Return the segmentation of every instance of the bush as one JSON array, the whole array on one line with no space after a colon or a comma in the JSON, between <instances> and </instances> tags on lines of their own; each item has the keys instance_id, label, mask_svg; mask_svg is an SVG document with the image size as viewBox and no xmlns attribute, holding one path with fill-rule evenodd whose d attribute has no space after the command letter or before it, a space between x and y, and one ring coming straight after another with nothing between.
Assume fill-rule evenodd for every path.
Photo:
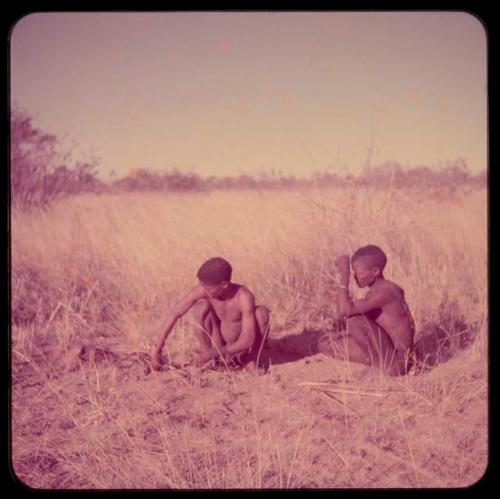
<instances>
[{"instance_id":1,"label":"bush","mask_svg":"<svg viewBox=\"0 0 500 499\"><path fill-rule=\"evenodd\" d=\"M15 108L11 111L10 146L10 177L11 183L10 195L12 206L23 209L42 208L59 199L70 194L87 191L94 191L101 185L93 173L97 162L78 162L72 165L65 164L70 154L61 155L57 149L57 136L46 133L33 125L32 119L25 111Z\"/></svg>"}]
</instances>

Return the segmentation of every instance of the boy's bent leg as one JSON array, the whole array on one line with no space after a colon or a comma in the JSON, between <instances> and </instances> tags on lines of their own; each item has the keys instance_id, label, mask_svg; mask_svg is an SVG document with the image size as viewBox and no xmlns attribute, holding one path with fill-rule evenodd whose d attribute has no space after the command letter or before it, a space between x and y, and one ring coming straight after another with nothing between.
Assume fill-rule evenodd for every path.
<instances>
[{"instance_id":1,"label":"boy's bent leg","mask_svg":"<svg viewBox=\"0 0 500 499\"><path fill-rule=\"evenodd\" d=\"M392 360L393 349L391 340L385 331L367 317L363 315L358 315L349 317L346 322L346 330L325 335L318 340L318 348L320 352L333 357L339 360L346 360L373 366L379 367L385 370Z\"/></svg>"},{"instance_id":2,"label":"boy's bent leg","mask_svg":"<svg viewBox=\"0 0 500 499\"><path fill-rule=\"evenodd\" d=\"M391 338L385 330L365 315L357 315L349 318L347 322L347 329L356 341L364 343L367 347L367 351L370 357L372 365L389 374L390 374L397 357L397 353L394 348Z\"/></svg>"},{"instance_id":3,"label":"boy's bent leg","mask_svg":"<svg viewBox=\"0 0 500 499\"><path fill-rule=\"evenodd\" d=\"M392 376L402 376L408 374L414 362L413 357L411 351L404 351L400 350L394 352L393 360L389 369L388 374Z\"/></svg>"},{"instance_id":4,"label":"boy's bent leg","mask_svg":"<svg viewBox=\"0 0 500 499\"><path fill-rule=\"evenodd\" d=\"M255 308L255 314L257 325L256 338L253 344L258 344L258 349L262 348L266 342L268 336L270 324L270 312L268 308L264 306L260 305Z\"/></svg>"},{"instance_id":5,"label":"boy's bent leg","mask_svg":"<svg viewBox=\"0 0 500 499\"><path fill-rule=\"evenodd\" d=\"M330 356L338 360L355 362L367 365L371 365L372 361L367 348L363 348L354 338L345 333L345 330L343 335L337 334L327 334L321 337L318 342L318 350L325 355Z\"/></svg>"},{"instance_id":6,"label":"boy's bent leg","mask_svg":"<svg viewBox=\"0 0 500 499\"><path fill-rule=\"evenodd\" d=\"M268 324L269 324L271 312L270 311L266 306L262 305L257 305L255 308L255 316L258 324L261 331L261 335L265 333L265 328L267 328Z\"/></svg>"},{"instance_id":7,"label":"boy's bent leg","mask_svg":"<svg viewBox=\"0 0 500 499\"><path fill-rule=\"evenodd\" d=\"M209 303L205 300L200 300L193 308L193 318L195 322L194 329L194 333L199 343L201 351L206 351L211 350L212 347L221 349L220 348L223 344L222 337L220 331L220 323Z\"/></svg>"},{"instance_id":8,"label":"boy's bent leg","mask_svg":"<svg viewBox=\"0 0 500 499\"><path fill-rule=\"evenodd\" d=\"M261 352L265 345L269 331L270 319L270 312L268 308L259 304L255 309L255 316L257 324L256 331L256 336L252 346L250 348L246 353L240 354L239 359L242 364L244 364L247 369L251 371L257 371Z\"/></svg>"},{"instance_id":9,"label":"boy's bent leg","mask_svg":"<svg viewBox=\"0 0 500 499\"><path fill-rule=\"evenodd\" d=\"M210 339L211 333L210 329L211 323L206 319L211 309L211 307L207 300L199 300L192 308L192 317L194 321L194 326L193 331L196 338L202 351L207 350L210 346Z\"/></svg>"}]
</instances>

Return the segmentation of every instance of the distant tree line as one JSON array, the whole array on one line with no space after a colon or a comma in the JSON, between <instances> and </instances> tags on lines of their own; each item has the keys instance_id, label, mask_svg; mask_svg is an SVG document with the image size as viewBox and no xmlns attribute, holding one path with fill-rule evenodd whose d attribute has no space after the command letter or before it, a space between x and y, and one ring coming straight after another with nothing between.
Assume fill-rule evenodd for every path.
<instances>
[{"instance_id":1,"label":"distant tree line","mask_svg":"<svg viewBox=\"0 0 500 499\"><path fill-rule=\"evenodd\" d=\"M145 169L134 170L128 176L117 179L107 184L107 188L112 191L199 191L222 190L257 190L321 187L347 187L355 185L370 186L382 188L392 187L396 188L421 187L428 188L467 185L483 186L486 182L486 171L474 176L469 171L467 164L462 160L458 160L438 169L433 169L426 166L406 167L394 162L386 163L375 166L357 176L349 175L340 175L329 172L316 172L309 178L297 178L291 175L286 176L278 175L261 175L257 177L248 175L213 177L215 176L203 177L193 173L183 173L175 169L165 172L157 172Z\"/></svg>"},{"instance_id":2,"label":"distant tree line","mask_svg":"<svg viewBox=\"0 0 500 499\"><path fill-rule=\"evenodd\" d=\"M370 186L381 188L418 188L455 187L465 185L481 187L486 185L486 170L472 176L465 161L461 159L449 163L438 169L423 166L405 167L396 162L390 162L370 167L357 176L336 174L328 171L315 173L309 178L305 179L279 173L264 174L257 177L246 175L213 177L202 177L194 173L183 173L176 169L160 172L141 168L133 170L126 176L105 181L98 178L96 159L89 162L71 161L71 153L62 154L57 147L57 138L35 127L30 116L15 107L11 113L10 142L10 198L12 206L26 209L44 207L66 196L86 192L119 192L142 191L191 192L219 190L261 190L321 187L347 187L355 185Z\"/></svg>"}]
</instances>

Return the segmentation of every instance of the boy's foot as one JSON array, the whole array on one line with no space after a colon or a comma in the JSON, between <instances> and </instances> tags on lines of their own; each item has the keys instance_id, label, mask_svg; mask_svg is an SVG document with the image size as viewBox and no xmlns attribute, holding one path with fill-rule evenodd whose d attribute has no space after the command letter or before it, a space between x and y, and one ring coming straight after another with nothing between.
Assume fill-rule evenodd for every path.
<instances>
[{"instance_id":1,"label":"boy's foot","mask_svg":"<svg viewBox=\"0 0 500 499\"><path fill-rule=\"evenodd\" d=\"M262 367L257 367L257 365L255 361L249 361L244 367L245 372L256 375L261 375L265 374L265 369Z\"/></svg>"},{"instance_id":2,"label":"boy's foot","mask_svg":"<svg viewBox=\"0 0 500 499\"><path fill-rule=\"evenodd\" d=\"M373 382L380 378L382 374L380 370L372 366L368 366L362 371L361 371L357 377L356 377L358 381L369 382Z\"/></svg>"}]
</instances>

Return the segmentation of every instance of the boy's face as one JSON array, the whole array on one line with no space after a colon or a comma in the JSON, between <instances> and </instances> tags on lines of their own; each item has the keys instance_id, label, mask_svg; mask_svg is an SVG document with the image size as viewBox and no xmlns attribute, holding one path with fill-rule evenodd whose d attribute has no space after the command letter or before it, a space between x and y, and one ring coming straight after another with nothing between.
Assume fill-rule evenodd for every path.
<instances>
[{"instance_id":1,"label":"boy's face","mask_svg":"<svg viewBox=\"0 0 500 499\"><path fill-rule=\"evenodd\" d=\"M212 298L219 298L224 292L227 288L230 282L226 281L222 281L220 284L205 283L201 281L200 282L200 283L209 297Z\"/></svg>"},{"instance_id":2,"label":"boy's face","mask_svg":"<svg viewBox=\"0 0 500 499\"><path fill-rule=\"evenodd\" d=\"M361 288L372 285L381 274L380 268L372 266L366 259L362 258L357 258L356 260L352 261L352 265L354 273L355 280L358 286Z\"/></svg>"}]
</instances>

